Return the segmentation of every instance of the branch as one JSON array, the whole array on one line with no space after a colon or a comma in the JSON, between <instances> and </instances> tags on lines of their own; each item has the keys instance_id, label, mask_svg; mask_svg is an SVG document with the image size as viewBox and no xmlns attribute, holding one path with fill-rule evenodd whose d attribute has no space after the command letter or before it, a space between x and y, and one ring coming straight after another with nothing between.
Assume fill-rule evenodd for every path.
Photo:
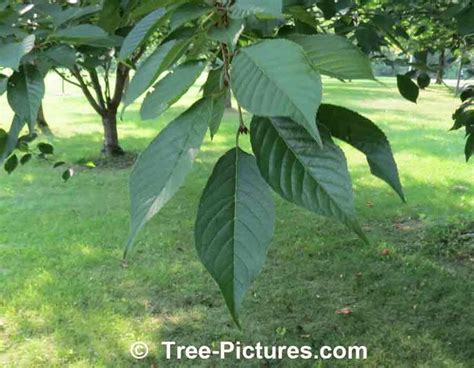
<instances>
[{"instance_id":1,"label":"branch","mask_svg":"<svg viewBox=\"0 0 474 368\"><path fill-rule=\"evenodd\" d=\"M80 73L80 70L79 70L76 65L71 71L74 77L78 80L79 84L79 86L83 92L90 104L99 115L103 115L104 111L95 100L90 91L88 87Z\"/></svg>"},{"instance_id":2,"label":"branch","mask_svg":"<svg viewBox=\"0 0 474 368\"><path fill-rule=\"evenodd\" d=\"M110 103L111 108L117 109L121 102L128 79L130 71L130 69L127 65L123 64L119 64L117 67L116 80L113 98Z\"/></svg>"},{"instance_id":3,"label":"branch","mask_svg":"<svg viewBox=\"0 0 474 368\"><path fill-rule=\"evenodd\" d=\"M105 110L106 106L106 105L102 90L97 73L95 69L87 69L88 72L91 79L93 89L95 91L99 106L103 109Z\"/></svg>"},{"instance_id":4,"label":"branch","mask_svg":"<svg viewBox=\"0 0 474 368\"><path fill-rule=\"evenodd\" d=\"M54 72L60 76L64 81L80 88L82 88L80 84L75 82L72 80L66 77L65 75L55 68L53 68Z\"/></svg>"},{"instance_id":5,"label":"branch","mask_svg":"<svg viewBox=\"0 0 474 368\"><path fill-rule=\"evenodd\" d=\"M109 105L111 101L110 83L109 72L110 74L110 69L111 61L107 62L104 68L105 74L104 73L105 92L105 96L107 104Z\"/></svg>"}]
</instances>

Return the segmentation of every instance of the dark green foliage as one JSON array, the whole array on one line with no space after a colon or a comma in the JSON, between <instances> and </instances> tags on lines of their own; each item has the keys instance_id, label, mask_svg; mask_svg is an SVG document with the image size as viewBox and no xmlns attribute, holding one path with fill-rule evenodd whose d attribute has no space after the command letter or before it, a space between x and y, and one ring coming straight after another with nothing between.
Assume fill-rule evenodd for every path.
<instances>
[{"instance_id":1,"label":"dark green foliage","mask_svg":"<svg viewBox=\"0 0 474 368\"><path fill-rule=\"evenodd\" d=\"M417 78L417 83L420 89L424 89L428 87L430 85L431 81L431 80L430 76L426 73L420 73L418 77Z\"/></svg>"},{"instance_id":2,"label":"dark green foliage","mask_svg":"<svg viewBox=\"0 0 474 368\"><path fill-rule=\"evenodd\" d=\"M39 143L37 146L40 152L45 155L49 155L54 153L54 148L51 144L41 142L43 143Z\"/></svg>"},{"instance_id":3,"label":"dark green foliage","mask_svg":"<svg viewBox=\"0 0 474 368\"><path fill-rule=\"evenodd\" d=\"M33 157L31 153L26 153L28 154L23 155L20 160L21 165L24 165L28 163L31 159Z\"/></svg>"},{"instance_id":4,"label":"dark green foliage","mask_svg":"<svg viewBox=\"0 0 474 368\"><path fill-rule=\"evenodd\" d=\"M13 154L5 161L4 166L5 171L9 174L11 174L17 167L19 162L16 154Z\"/></svg>"},{"instance_id":5,"label":"dark green foliage","mask_svg":"<svg viewBox=\"0 0 474 368\"><path fill-rule=\"evenodd\" d=\"M405 75L397 75L397 84L400 94L406 99L411 102L416 103L419 96L419 87L413 82L409 76Z\"/></svg>"}]
</instances>

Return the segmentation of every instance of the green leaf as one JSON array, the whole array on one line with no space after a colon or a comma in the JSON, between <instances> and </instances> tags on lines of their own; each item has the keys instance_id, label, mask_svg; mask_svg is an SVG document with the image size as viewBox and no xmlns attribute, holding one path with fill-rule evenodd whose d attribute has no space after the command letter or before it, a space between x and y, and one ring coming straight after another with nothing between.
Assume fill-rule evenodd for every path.
<instances>
[{"instance_id":1,"label":"green leaf","mask_svg":"<svg viewBox=\"0 0 474 368\"><path fill-rule=\"evenodd\" d=\"M385 135L372 121L357 113L348 109L342 107L326 104L321 104L317 117L318 122L328 128L332 136L345 142L351 145L366 155L369 166L373 175L383 180L393 188L403 201L405 201L403 190L399 177L398 169L391 149L390 144Z\"/></svg>"},{"instance_id":2,"label":"green leaf","mask_svg":"<svg viewBox=\"0 0 474 368\"><path fill-rule=\"evenodd\" d=\"M125 251L125 258L132 247L136 236L142 227L172 198L184 181L185 177L190 170L199 150L207 130L211 117L212 101L208 99L201 99L185 112L179 116L164 129L160 133L140 156L134 167L130 180L131 213L131 227L130 234Z\"/></svg>"},{"instance_id":3,"label":"green leaf","mask_svg":"<svg viewBox=\"0 0 474 368\"><path fill-rule=\"evenodd\" d=\"M322 11L325 19L328 20L335 16L337 12L336 4L335 0L317 0L317 5Z\"/></svg>"},{"instance_id":4,"label":"green leaf","mask_svg":"<svg viewBox=\"0 0 474 368\"><path fill-rule=\"evenodd\" d=\"M28 154L23 155L20 160L21 165L25 165L26 164L31 160L32 156L32 154L30 153L26 153Z\"/></svg>"},{"instance_id":5,"label":"green leaf","mask_svg":"<svg viewBox=\"0 0 474 368\"><path fill-rule=\"evenodd\" d=\"M417 78L417 83L420 89L424 89L428 87L430 85L431 81L431 80L430 76L426 73L421 73Z\"/></svg>"},{"instance_id":6,"label":"green leaf","mask_svg":"<svg viewBox=\"0 0 474 368\"><path fill-rule=\"evenodd\" d=\"M126 37L121 48L119 55L119 60L125 60L139 47L144 43L149 36L153 33L155 29L159 24L165 14L165 10L161 8L158 8L146 16L141 20L135 26Z\"/></svg>"},{"instance_id":7,"label":"green leaf","mask_svg":"<svg viewBox=\"0 0 474 368\"><path fill-rule=\"evenodd\" d=\"M48 49L45 53L46 57L48 57L56 66L68 68L73 69L76 63L76 51L71 47L67 45L58 45Z\"/></svg>"},{"instance_id":8,"label":"green leaf","mask_svg":"<svg viewBox=\"0 0 474 368\"><path fill-rule=\"evenodd\" d=\"M73 42L82 42L90 40L104 39L108 37L107 33L101 28L95 25L87 24L80 24L59 30L54 34L51 37L56 39Z\"/></svg>"},{"instance_id":9,"label":"green leaf","mask_svg":"<svg viewBox=\"0 0 474 368\"><path fill-rule=\"evenodd\" d=\"M67 163L63 161L59 161L55 163L54 162L53 168L56 168L62 166L66 164Z\"/></svg>"},{"instance_id":10,"label":"green leaf","mask_svg":"<svg viewBox=\"0 0 474 368\"><path fill-rule=\"evenodd\" d=\"M122 22L121 9L121 0L104 0L98 23L101 28L112 34L119 28Z\"/></svg>"},{"instance_id":11,"label":"green leaf","mask_svg":"<svg viewBox=\"0 0 474 368\"><path fill-rule=\"evenodd\" d=\"M138 5L131 13L131 19L134 20L138 19L147 14L159 8L164 7L173 3L177 1L175 0L147 0L142 2L138 2L137 1Z\"/></svg>"},{"instance_id":12,"label":"green leaf","mask_svg":"<svg viewBox=\"0 0 474 368\"><path fill-rule=\"evenodd\" d=\"M352 185L344 154L340 148L334 144L328 133L321 129L323 144L322 148L317 145L307 131L288 118L270 118L254 117L251 124L251 143L262 175L269 185L283 198L318 214L335 218L350 228L363 240L368 241L355 218Z\"/></svg>"},{"instance_id":13,"label":"green leaf","mask_svg":"<svg viewBox=\"0 0 474 368\"><path fill-rule=\"evenodd\" d=\"M17 157L16 154L13 154L5 161L4 168L7 173L10 174L17 168L19 162Z\"/></svg>"},{"instance_id":14,"label":"green leaf","mask_svg":"<svg viewBox=\"0 0 474 368\"><path fill-rule=\"evenodd\" d=\"M306 129L317 142L321 145L321 139L315 123L315 116L321 102L322 94L322 85L319 73L312 68L301 46L288 40L277 39L264 41L249 47L243 48L234 58L231 71L232 88L235 96L241 106L255 115L271 117L278 116L291 118Z\"/></svg>"},{"instance_id":15,"label":"green leaf","mask_svg":"<svg viewBox=\"0 0 474 368\"><path fill-rule=\"evenodd\" d=\"M397 75L397 84L400 94L406 99L412 102L416 103L419 96L419 89L418 87L408 76L404 75Z\"/></svg>"},{"instance_id":16,"label":"green leaf","mask_svg":"<svg viewBox=\"0 0 474 368\"><path fill-rule=\"evenodd\" d=\"M46 13L44 14L52 18L52 21L55 28L59 27L67 22L74 20L78 20L89 15L95 14L101 10L101 6L97 5L86 6L82 7L76 7L72 6L63 9L60 5L56 4L56 6L50 4L46 5L45 4L46 8L42 7L42 4L38 4L37 9L41 12Z\"/></svg>"},{"instance_id":17,"label":"green leaf","mask_svg":"<svg viewBox=\"0 0 474 368\"><path fill-rule=\"evenodd\" d=\"M68 169L64 171L62 175L62 179L66 182L72 177L74 176L74 170L72 168L68 168Z\"/></svg>"},{"instance_id":18,"label":"green leaf","mask_svg":"<svg viewBox=\"0 0 474 368\"><path fill-rule=\"evenodd\" d=\"M180 65L157 83L154 87L154 91L147 95L140 110L141 118L145 120L156 118L173 104L178 101L181 96L190 88L202 73L206 65L206 63L202 61L192 61Z\"/></svg>"},{"instance_id":19,"label":"green leaf","mask_svg":"<svg viewBox=\"0 0 474 368\"><path fill-rule=\"evenodd\" d=\"M236 0L234 4L231 9L231 16L237 18L244 18L250 15L259 14L264 15L277 16L281 16L283 5L281 0Z\"/></svg>"},{"instance_id":20,"label":"green leaf","mask_svg":"<svg viewBox=\"0 0 474 368\"><path fill-rule=\"evenodd\" d=\"M8 134L4 129L0 128L0 155L1 157L3 153L6 147L6 146L8 139Z\"/></svg>"},{"instance_id":21,"label":"green leaf","mask_svg":"<svg viewBox=\"0 0 474 368\"><path fill-rule=\"evenodd\" d=\"M38 145L37 146L40 152L45 155L49 154L53 154L54 152L54 148L51 144L47 143L38 143Z\"/></svg>"},{"instance_id":22,"label":"green leaf","mask_svg":"<svg viewBox=\"0 0 474 368\"><path fill-rule=\"evenodd\" d=\"M224 88L224 67L219 68L210 70L206 81L202 88L204 97L209 96L217 95L221 94Z\"/></svg>"},{"instance_id":23,"label":"green leaf","mask_svg":"<svg viewBox=\"0 0 474 368\"><path fill-rule=\"evenodd\" d=\"M0 74L0 96L1 96L6 92L8 84L8 77Z\"/></svg>"},{"instance_id":24,"label":"green leaf","mask_svg":"<svg viewBox=\"0 0 474 368\"><path fill-rule=\"evenodd\" d=\"M243 20L239 19L233 19L229 19L229 24L225 27L220 28L216 26L209 31L208 36L211 39L228 45L231 50L234 50L236 46L240 36L244 30L245 26Z\"/></svg>"},{"instance_id":25,"label":"green leaf","mask_svg":"<svg viewBox=\"0 0 474 368\"><path fill-rule=\"evenodd\" d=\"M161 73L169 67L167 60L167 57L177 44L177 41L173 40L161 45L142 63L128 86L123 102L125 107L131 104L147 90L154 83Z\"/></svg>"},{"instance_id":26,"label":"green leaf","mask_svg":"<svg viewBox=\"0 0 474 368\"><path fill-rule=\"evenodd\" d=\"M33 131L36 124L37 116L45 91L45 86L43 76L39 70L34 66L29 64L21 67L19 72L15 72L9 79L7 94L9 105L19 118L27 122L31 133Z\"/></svg>"},{"instance_id":27,"label":"green leaf","mask_svg":"<svg viewBox=\"0 0 474 368\"><path fill-rule=\"evenodd\" d=\"M469 134L467 138L465 149L466 162L468 162L470 159L474 154L474 134Z\"/></svg>"},{"instance_id":28,"label":"green leaf","mask_svg":"<svg viewBox=\"0 0 474 368\"><path fill-rule=\"evenodd\" d=\"M229 91L225 90L218 96L212 98L213 103L212 116L209 125L211 141L217 133L219 129L225 112L226 104L229 98L230 98Z\"/></svg>"},{"instance_id":29,"label":"green leaf","mask_svg":"<svg viewBox=\"0 0 474 368\"><path fill-rule=\"evenodd\" d=\"M195 228L195 241L197 251L202 262L219 286L221 290L229 310L235 322L239 326L239 311L246 292L262 270L266 257L268 248L274 232L275 211L271 194L260 174L254 157L246 153L239 148L234 148L229 151L218 161L202 195L199 206Z\"/></svg>"},{"instance_id":30,"label":"green leaf","mask_svg":"<svg viewBox=\"0 0 474 368\"><path fill-rule=\"evenodd\" d=\"M474 34L474 7L471 3L471 6L466 7L466 9L462 12L456 16L456 18L458 25L458 32L463 36Z\"/></svg>"},{"instance_id":31,"label":"green leaf","mask_svg":"<svg viewBox=\"0 0 474 368\"><path fill-rule=\"evenodd\" d=\"M15 115L12 122L6 141L3 145L1 152L0 158L0 162L3 162L13 151L16 147L18 142L18 137L25 124L25 121L21 119L18 115Z\"/></svg>"},{"instance_id":32,"label":"green leaf","mask_svg":"<svg viewBox=\"0 0 474 368\"><path fill-rule=\"evenodd\" d=\"M474 85L470 85L466 87L465 87L463 91L461 92L460 97L461 101L464 102L470 98L474 98Z\"/></svg>"},{"instance_id":33,"label":"green leaf","mask_svg":"<svg viewBox=\"0 0 474 368\"><path fill-rule=\"evenodd\" d=\"M205 14L210 12L213 8L196 4L188 3L182 5L172 14L170 23L171 31L173 31L185 24L191 21L196 19Z\"/></svg>"},{"instance_id":34,"label":"green leaf","mask_svg":"<svg viewBox=\"0 0 474 368\"><path fill-rule=\"evenodd\" d=\"M316 69L322 74L341 79L351 80L356 79L368 79L375 80L373 73L371 63L368 57L360 51L358 47L344 37L326 34L322 35L294 35L290 36L291 40L301 45Z\"/></svg>"},{"instance_id":35,"label":"green leaf","mask_svg":"<svg viewBox=\"0 0 474 368\"><path fill-rule=\"evenodd\" d=\"M27 54L33 49L35 41L35 35L28 35L22 42L6 43L0 44L0 67L9 68L16 70L18 70L22 57Z\"/></svg>"}]
</instances>

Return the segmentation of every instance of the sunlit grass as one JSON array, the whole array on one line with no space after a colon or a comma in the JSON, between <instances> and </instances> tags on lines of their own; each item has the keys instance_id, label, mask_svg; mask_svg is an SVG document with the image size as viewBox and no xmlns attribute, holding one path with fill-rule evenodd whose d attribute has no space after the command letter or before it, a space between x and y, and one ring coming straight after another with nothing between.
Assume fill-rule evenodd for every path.
<instances>
[{"instance_id":1,"label":"sunlit grass","mask_svg":"<svg viewBox=\"0 0 474 368\"><path fill-rule=\"evenodd\" d=\"M0 367L72 367L191 366L235 366L236 362L165 362L160 342L173 339L182 344L209 344L223 340L284 345L367 345L370 359L362 364L371 367L423 366L428 367L471 367L474 360L473 266L474 246L468 235L474 233L474 166L464 163L462 132L448 133L452 113L459 103L442 87L432 87L423 93L417 106L399 97L392 79L382 79L384 85L373 82L342 83L325 80L325 102L347 106L373 119L390 137L409 203L403 205L389 187L370 175L363 155L344 145L352 172L359 218L372 243L365 245L338 223L315 216L275 197L278 215L276 233L263 274L248 294L242 312L243 332L233 326L217 287L197 259L193 243L193 223L200 194L217 158L233 145L238 115L227 111L220 133L212 142L208 137L194 168L179 194L141 233L128 269L121 266L121 256L128 229L128 170L98 169L81 171L68 183L61 182L60 171L37 159L11 176L0 175ZM98 118L76 90L67 85L64 97L57 79L49 80L45 111L55 137L56 159L71 162L98 157L102 128ZM164 126L194 101L200 88L193 88L188 95L157 121L139 121L138 102L128 109L120 126L121 143L125 150L139 153ZM146 341L152 348L150 358L139 364L129 356L128 347L135 341ZM4 98L0 99L0 126L7 128L10 117ZM316 367L357 366L358 362L330 362ZM270 363L271 367L308 366L307 362ZM349 316L336 315L336 309L348 306L355 312ZM243 139L243 147L249 151L248 139Z\"/></svg>"}]
</instances>

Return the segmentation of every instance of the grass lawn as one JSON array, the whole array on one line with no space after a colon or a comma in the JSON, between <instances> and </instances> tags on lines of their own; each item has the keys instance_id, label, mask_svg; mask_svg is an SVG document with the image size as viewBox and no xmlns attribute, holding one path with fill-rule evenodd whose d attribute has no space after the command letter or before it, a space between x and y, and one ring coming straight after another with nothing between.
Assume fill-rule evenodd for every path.
<instances>
[{"instance_id":1,"label":"grass lawn","mask_svg":"<svg viewBox=\"0 0 474 368\"><path fill-rule=\"evenodd\" d=\"M194 168L180 192L140 235L128 268L121 267L122 249L128 233L128 168L101 167L79 171L69 183L61 182L61 171L38 159L9 176L0 174L0 367L235 367L233 360L165 362L161 341L175 341L179 344L209 345L224 340L283 345L342 346L367 345L368 361L254 362L246 366L265 367L355 367L474 367L474 165L464 163L462 132L449 133L452 112L459 104L444 87L432 87L423 93L417 106L400 98L392 79L384 79L384 85L371 82L343 83L326 80L324 101L344 105L370 117L387 132L397 159L409 204L402 204L388 186L370 175L363 155L345 146L353 178L359 219L372 241L370 247L334 221L317 217L276 197L277 209L276 232L263 273L247 296L242 309L242 332L233 325L217 287L198 260L193 243L193 226L199 197L215 162L234 142L237 114L227 112L220 133L213 143L207 139ZM44 107L55 136L56 159L72 162L97 158L101 142L101 124L78 92L68 85L63 97L58 80L51 78ZM140 122L137 105L133 105L120 124L121 143L128 152L141 152L161 128L195 99L199 91L196 87L158 121ZM150 357L138 363L129 355L129 346L135 341L146 341L151 348ZM0 126L6 129L10 114L4 96L0 101ZM351 315L338 315L336 310L350 306ZM243 138L244 147L249 148L248 139Z\"/></svg>"}]
</instances>

